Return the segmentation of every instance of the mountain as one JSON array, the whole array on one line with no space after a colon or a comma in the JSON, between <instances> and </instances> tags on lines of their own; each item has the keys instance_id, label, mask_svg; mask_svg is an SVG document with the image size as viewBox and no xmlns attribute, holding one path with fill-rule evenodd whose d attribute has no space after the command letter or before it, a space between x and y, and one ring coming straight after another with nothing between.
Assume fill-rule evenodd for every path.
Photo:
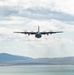
<instances>
[{"instance_id":1,"label":"mountain","mask_svg":"<svg viewBox=\"0 0 74 75\"><path fill-rule=\"evenodd\" d=\"M32 65L36 64L40 64L43 65L41 64L54 65L74 65L74 57L70 57L56 58L37 58L35 59L28 57L21 56L13 55L5 53L1 53L0 56L0 65L27 65L32 64Z\"/></svg>"},{"instance_id":2,"label":"mountain","mask_svg":"<svg viewBox=\"0 0 74 75\"><path fill-rule=\"evenodd\" d=\"M10 61L8 62L12 61L23 60L29 60L33 58L27 57L26 57L14 55L9 54L5 53L1 53L0 56L0 63L3 62L1 63L6 62Z\"/></svg>"}]
</instances>

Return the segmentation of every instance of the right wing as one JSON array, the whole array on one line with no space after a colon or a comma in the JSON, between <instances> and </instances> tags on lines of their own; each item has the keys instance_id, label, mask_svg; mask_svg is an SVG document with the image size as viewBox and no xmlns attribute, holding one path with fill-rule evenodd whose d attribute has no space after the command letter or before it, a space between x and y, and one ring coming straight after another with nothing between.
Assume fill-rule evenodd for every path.
<instances>
[{"instance_id":1,"label":"right wing","mask_svg":"<svg viewBox=\"0 0 74 75\"><path fill-rule=\"evenodd\" d=\"M61 33L63 33L63 31L50 31L48 32L39 32L42 34L48 34L46 35L50 34Z\"/></svg>"}]
</instances>

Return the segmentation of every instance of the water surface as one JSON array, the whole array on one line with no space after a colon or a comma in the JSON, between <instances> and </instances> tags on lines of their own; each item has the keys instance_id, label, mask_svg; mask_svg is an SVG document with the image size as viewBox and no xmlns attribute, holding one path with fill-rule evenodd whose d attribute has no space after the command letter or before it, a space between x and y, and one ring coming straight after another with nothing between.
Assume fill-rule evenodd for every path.
<instances>
[{"instance_id":1,"label":"water surface","mask_svg":"<svg viewBox=\"0 0 74 75\"><path fill-rule=\"evenodd\" d=\"M74 65L24 65L22 66L0 66L0 75L74 75Z\"/></svg>"}]
</instances>

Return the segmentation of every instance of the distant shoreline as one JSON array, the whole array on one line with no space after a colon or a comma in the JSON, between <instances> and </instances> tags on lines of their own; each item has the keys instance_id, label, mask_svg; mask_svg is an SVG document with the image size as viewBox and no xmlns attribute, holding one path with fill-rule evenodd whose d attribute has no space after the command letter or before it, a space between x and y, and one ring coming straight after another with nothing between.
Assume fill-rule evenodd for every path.
<instances>
[{"instance_id":1,"label":"distant shoreline","mask_svg":"<svg viewBox=\"0 0 74 75\"><path fill-rule=\"evenodd\" d=\"M32 65L51 65L49 64L4 64L0 65L1 66L21 66Z\"/></svg>"},{"instance_id":2,"label":"distant shoreline","mask_svg":"<svg viewBox=\"0 0 74 75\"><path fill-rule=\"evenodd\" d=\"M74 65L74 64L4 64L0 65L1 66L22 66L33 65Z\"/></svg>"}]
</instances>

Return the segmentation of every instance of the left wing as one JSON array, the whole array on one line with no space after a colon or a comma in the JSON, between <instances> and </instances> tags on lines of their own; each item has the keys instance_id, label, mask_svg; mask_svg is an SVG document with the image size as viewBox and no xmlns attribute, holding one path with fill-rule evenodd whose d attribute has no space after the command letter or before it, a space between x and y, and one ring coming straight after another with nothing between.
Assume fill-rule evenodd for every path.
<instances>
[{"instance_id":1,"label":"left wing","mask_svg":"<svg viewBox=\"0 0 74 75\"><path fill-rule=\"evenodd\" d=\"M46 35L50 34L61 33L63 33L63 31L50 31L48 32L39 32L42 34L48 34Z\"/></svg>"},{"instance_id":2,"label":"left wing","mask_svg":"<svg viewBox=\"0 0 74 75\"><path fill-rule=\"evenodd\" d=\"M16 33L27 34L36 34L36 32L13 32Z\"/></svg>"}]
</instances>

